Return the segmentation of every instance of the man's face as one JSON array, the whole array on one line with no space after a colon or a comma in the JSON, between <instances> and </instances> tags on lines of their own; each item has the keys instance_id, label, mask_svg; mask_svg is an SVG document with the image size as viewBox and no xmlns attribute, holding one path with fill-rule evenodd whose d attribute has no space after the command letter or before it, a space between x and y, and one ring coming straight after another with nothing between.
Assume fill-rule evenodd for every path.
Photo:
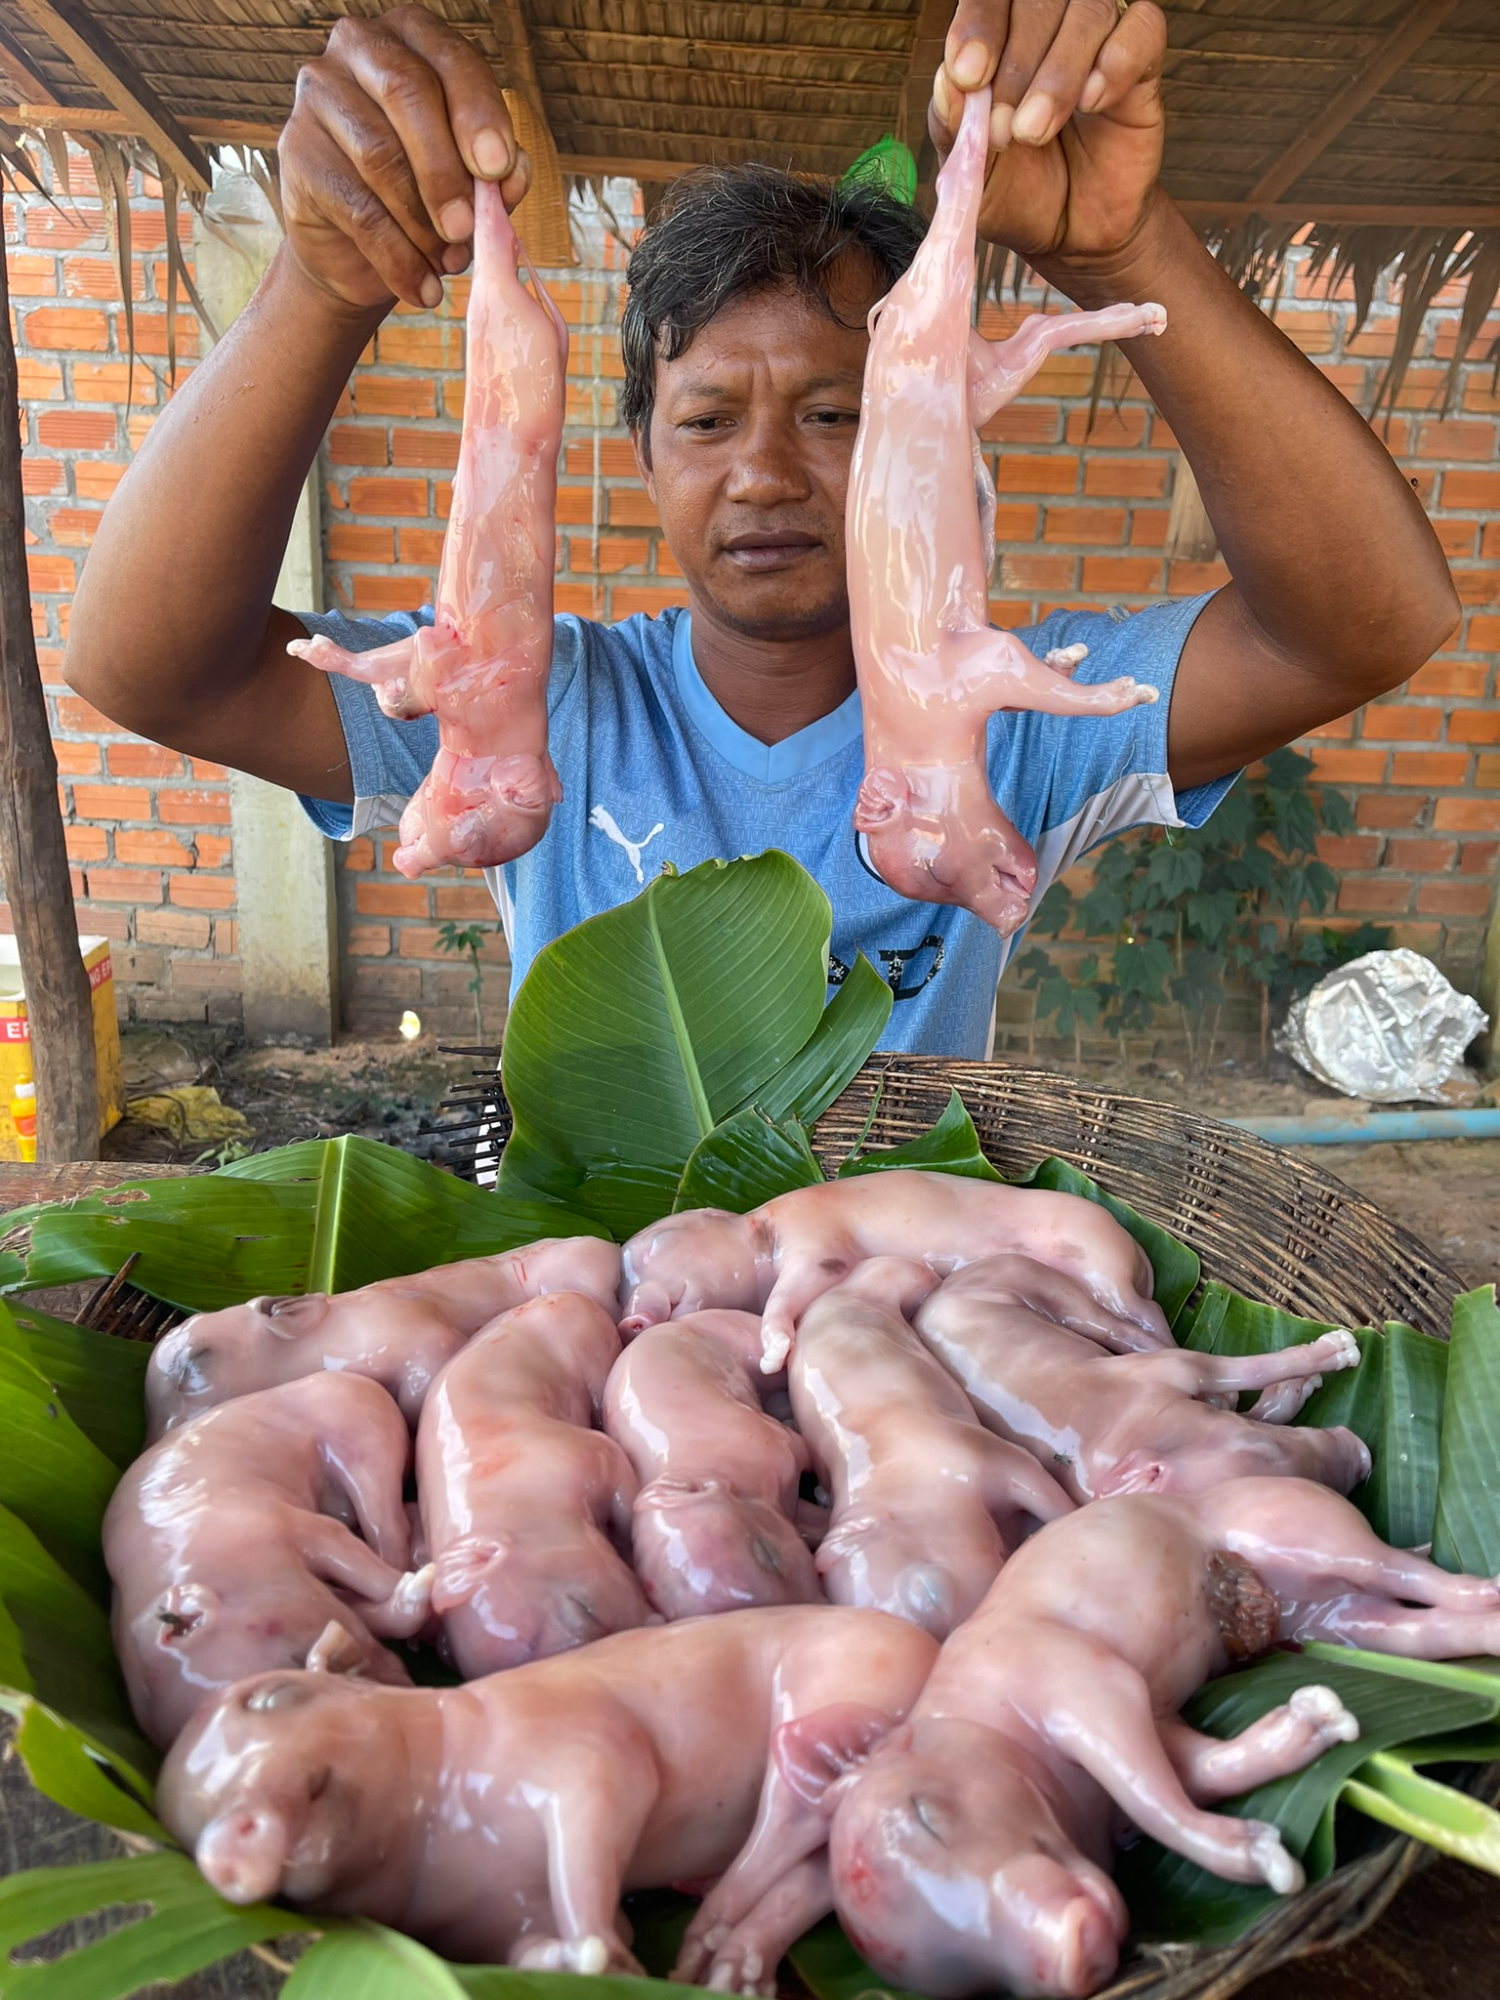
<instances>
[{"instance_id":1,"label":"man's face","mask_svg":"<svg viewBox=\"0 0 1500 2000\"><path fill-rule=\"evenodd\" d=\"M677 360L657 362L655 405L649 432L649 464L637 445L642 475L657 504L665 537L694 593L729 628L748 637L779 640L813 637L848 625L843 512L868 342L863 317L878 294L862 270L833 290L838 319L797 293L776 289L733 300L699 331Z\"/></svg>"}]
</instances>

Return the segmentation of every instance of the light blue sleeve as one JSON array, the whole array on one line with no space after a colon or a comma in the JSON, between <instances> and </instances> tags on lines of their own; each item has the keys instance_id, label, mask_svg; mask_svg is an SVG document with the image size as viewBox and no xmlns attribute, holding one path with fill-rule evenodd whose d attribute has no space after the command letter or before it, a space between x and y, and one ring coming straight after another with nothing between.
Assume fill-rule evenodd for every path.
<instances>
[{"instance_id":1,"label":"light blue sleeve","mask_svg":"<svg viewBox=\"0 0 1500 2000\"><path fill-rule=\"evenodd\" d=\"M438 746L437 720L430 714L410 720L394 720L381 711L370 686L339 674L329 675L347 747L355 797L354 805L299 795L300 803L319 830L332 839L347 839L375 828L396 824L405 805L430 768ZM415 613L397 613L378 619L352 619L339 612L295 614L311 636L324 635L349 652L364 652L398 641L433 623L430 605ZM581 653L581 636L574 618L555 620L555 645L548 690L550 714L571 682Z\"/></svg>"}]
</instances>

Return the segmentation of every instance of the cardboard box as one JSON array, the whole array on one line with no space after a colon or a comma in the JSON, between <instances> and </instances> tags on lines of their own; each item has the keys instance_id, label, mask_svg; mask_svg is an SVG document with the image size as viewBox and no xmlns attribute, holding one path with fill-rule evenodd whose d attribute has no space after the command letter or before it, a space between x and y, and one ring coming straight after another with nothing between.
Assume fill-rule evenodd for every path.
<instances>
[{"instance_id":1,"label":"cardboard box","mask_svg":"<svg viewBox=\"0 0 1500 2000\"><path fill-rule=\"evenodd\" d=\"M0 935L0 1160L20 1161L23 1151L10 1113L14 1084L33 1078L31 1029L20 971L19 954L14 935ZM86 935L78 940L91 991L101 1136L119 1122L123 1097L121 1055L109 939Z\"/></svg>"}]
</instances>

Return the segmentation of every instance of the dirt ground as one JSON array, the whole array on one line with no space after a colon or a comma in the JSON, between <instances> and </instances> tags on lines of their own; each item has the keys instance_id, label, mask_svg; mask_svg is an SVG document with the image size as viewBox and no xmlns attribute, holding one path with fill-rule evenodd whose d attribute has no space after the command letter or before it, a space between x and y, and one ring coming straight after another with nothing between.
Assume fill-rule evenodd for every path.
<instances>
[{"instance_id":1,"label":"dirt ground","mask_svg":"<svg viewBox=\"0 0 1500 2000\"><path fill-rule=\"evenodd\" d=\"M238 1142L253 1150L352 1131L396 1145L446 1167L461 1165L461 1147L455 1143L464 1112L440 1109L444 1099L470 1089L474 1058L442 1053L427 1036L414 1042L346 1040L330 1051L291 1047L250 1048L220 1029L127 1030L123 1038L128 1097L206 1083L248 1119L254 1136ZM1471 1284L1488 1283L1500 1275L1500 1141L1455 1141L1315 1149L1308 1154L1407 1225ZM1226 1059L1205 1076L1157 1060L1091 1069L1087 1079L1104 1087L1184 1105L1209 1116L1300 1115L1338 1102L1278 1054L1263 1067L1257 1060ZM182 1142L128 1118L104 1142L110 1158L213 1163L219 1147L203 1140Z\"/></svg>"}]
</instances>

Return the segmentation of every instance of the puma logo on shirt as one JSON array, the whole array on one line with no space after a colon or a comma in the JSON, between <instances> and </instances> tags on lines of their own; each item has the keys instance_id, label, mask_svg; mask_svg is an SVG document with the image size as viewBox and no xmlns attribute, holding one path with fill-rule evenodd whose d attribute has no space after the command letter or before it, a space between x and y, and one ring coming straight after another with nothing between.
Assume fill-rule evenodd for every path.
<instances>
[{"instance_id":1,"label":"puma logo on shirt","mask_svg":"<svg viewBox=\"0 0 1500 2000\"><path fill-rule=\"evenodd\" d=\"M596 804L591 810L588 817L589 824L604 833L608 839L623 849L633 869L638 884L644 884L644 874L640 856L652 840L664 830L664 824L658 821L639 841L633 841L623 833L606 807Z\"/></svg>"}]
</instances>

